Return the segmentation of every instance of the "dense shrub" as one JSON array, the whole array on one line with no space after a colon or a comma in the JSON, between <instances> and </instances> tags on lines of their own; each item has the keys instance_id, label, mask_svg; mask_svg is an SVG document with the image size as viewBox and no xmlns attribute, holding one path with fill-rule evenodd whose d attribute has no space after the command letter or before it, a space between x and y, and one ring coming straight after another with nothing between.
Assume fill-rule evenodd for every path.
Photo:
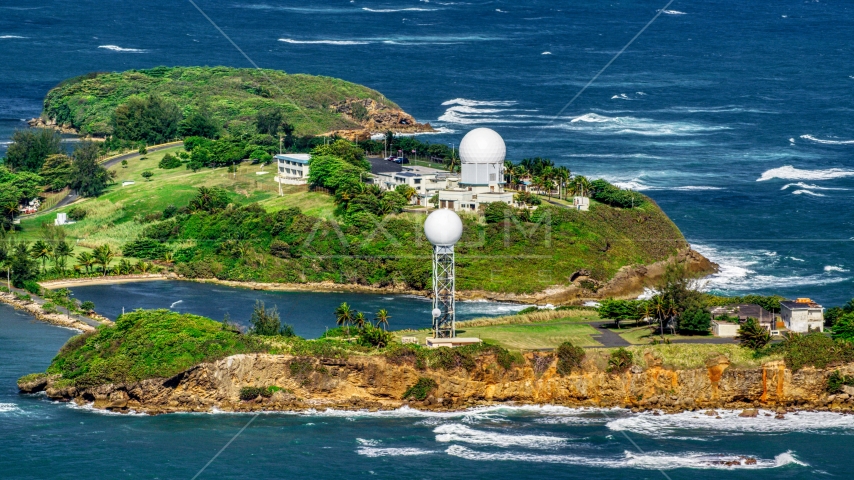
<instances>
[{"instance_id":1,"label":"dense shrub","mask_svg":"<svg viewBox=\"0 0 854 480\"><path fill-rule=\"evenodd\" d=\"M126 257L131 257L151 260L163 258L171 249L159 241L149 238L143 238L129 242L122 247L122 255Z\"/></svg>"},{"instance_id":2,"label":"dense shrub","mask_svg":"<svg viewBox=\"0 0 854 480\"><path fill-rule=\"evenodd\" d=\"M599 202L611 206L621 208L629 208L638 207L644 204L647 199L643 195L635 192L620 189L604 180L601 179L591 182L590 193L590 197Z\"/></svg>"},{"instance_id":3,"label":"dense shrub","mask_svg":"<svg viewBox=\"0 0 854 480\"><path fill-rule=\"evenodd\" d=\"M161 169L172 169L181 167L182 163L180 159L173 155L168 152L161 160L157 166Z\"/></svg>"},{"instance_id":4,"label":"dense shrub","mask_svg":"<svg viewBox=\"0 0 854 480\"><path fill-rule=\"evenodd\" d=\"M389 332L371 325L367 324L364 328L360 329L357 335L358 341L361 345L382 348L388 345L392 341L393 335Z\"/></svg>"},{"instance_id":5,"label":"dense shrub","mask_svg":"<svg viewBox=\"0 0 854 480\"><path fill-rule=\"evenodd\" d=\"M239 393L239 397L241 400L248 401L254 400L262 394L263 389L259 387L254 387L248 386L246 387L242 387Z\"/></svg>"},{"instance_id":6,"label":"dense shrub","mask_svg":"<svg viewBox=\"0 0 854 480\"><path fill-rule=\"evenodd\" d=\"M612 373L622 373L628 370L632 366L633 360L633 356L631 352L621 347L611 353L608 363L607 372Z\"/></svg>"},{"instance_id":7,"label":"dense shrub","mask_svg":"<svg viewBox=\"0 0 854 480\"><path fill-rule=\"evenodd\" d=\"M826 383L826 391L831 394L841 393L843 386L854 386L854 377L842 375L837 369L828 376Z\"/></svg>"},{"instance_id":8,"label":"dense shrub","mask_svg":"<svg viewBox=\"0 0 854 480\"><path fill-rule=\"evenodd\" d=\"M854 361L854 343L842 340L835 340L818 331L805 334L788 333L778 348L783 349L785 364L795 372L806 366L812 366L820 369L832 365Z\"/></svg>"},{"instance_id":9,"label":"dense shrub","mask_svg":"<svg viewBox=\"0 0 854 480\"><path fill-rule=\"evenodd\" d=\"M23 288L28 292L35 295L41 295L42 288L37 281L33 280L28 280L23 283Z\"/></svg>"},{"instance_id":10,"label":"dense shrub","mask_svg":"<svg viewBox=\"0 0 854 480\"><path fill-rule=\"evenodd\" d=\"M585 352L583 348L575 346L570 342L564 342L556 348L557 364L556 368L559 375L568 375L575 371L580 370L582 362L585 356Z\"/></svg>"},{"instance_id":11,"label":"dense shrub","mask_svg":"<svg viewBox=\"0 0 854 480\"><path fill-rule=\"evenodd\" d=\"M709 312L704 309L697 308L685 311L680 317L678 328L679 332L683 334L694 335L707 335L710 333L711 323L711 316Z\"/></svg>"},{"instance_id":12,"label":"dense shrub","mask_svg":"<svg viewBox=\"0 0 854 480\"><path fill-rule=\"evenodd\" d=\"M416 383L407 389L403 395L403 400L412 398L419 401L423 401L428 397L430 393L438 387L438 384L432 379L424 377L420 377Z\"/></svg>"},{"instance_id":13,"label":"dense shrub","mask_svg":"<svg viewBox=\"0 0 854 480\"><path fill-rule=\"evenodd\" d=\"M88 213L86 209L79 207L72 207L67 213L68 218L74 221L79 221L84 219Z\"/></svg>"},{"instance_id":14,"label":"dense shrub","mask_svg":"<svg viewBox=\"0 0 854 480\"><path fill-rule=\"evenodd\" d=\"M748 348L757 351L769 343L771 339L770 332L759 324L757 320L753 318L748 318L744 323L739 326L736 338L742 347Z\"/></svg>"}]
</instances>

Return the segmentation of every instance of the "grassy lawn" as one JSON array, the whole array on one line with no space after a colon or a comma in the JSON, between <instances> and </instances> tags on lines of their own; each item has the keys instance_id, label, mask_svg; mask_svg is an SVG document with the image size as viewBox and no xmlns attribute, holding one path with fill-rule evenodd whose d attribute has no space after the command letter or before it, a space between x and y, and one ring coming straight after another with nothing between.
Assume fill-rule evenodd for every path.
<instances>
[{"instance_id":1,"label":"grassy lawn","mask_svg":"<svg viewBox=\"0 0 854 480\"><path fill-rule=\"evenodd\" d=\"M195 173L182 167L168 170L158 168L159 161L168 153L175 154L183 149L181 145L129 159L127 167L116 165L110 168L116 172L115 183L100 197L92 199L83 199L61 209L22 220L22 231L19 238L26 240L39 239L39 228L42 223L53 223L57 212L65 212L77 206L87 209L86 219L65 228L69 238L77 242L75 253L103 244L109 244L116 251L125 243L136 238L147 225L139 220L147 214L161 211L170 205L185 206L194 195L200 186L220 186L232 192L234 201L241 204L257 202L269 210L285 207L297 207L309 214L330 218L334 209L333 199L328 195L307 191L306 187L283 186L283 196L279 197L278 185L274 179L276 165L265 166L246 163L239 166L237 173L228 173L226 168L210 169L205 168ZM151 171L154 175L148 182L141 176L144 171ZM124 187L123 182L135 182ZM268 172L259 176L258 172Z\"/></svg>"},{"instance_id":2,"label":"grassy lawn","mask_svg":"<svg viewBox=\"0 0 854 480\"><path fill-rule=\"evenodd\" d=\"M632 345L646 345L651 343L653 339L660 340L662 338L657 329L653 330L650 326L645 326L616 329L608 329L618 334ZM715 338L711 336L690 336L665 333L664 338L672 342L677 342L681 340L687 340L708 339Z\"/></svg>"},{"instance_id":3,"label":"grassy lawn","mask_svg":"<svg viewBox=\"0 0 854 480\"><path fill-rule=\"evenodd\" d=\"M457 329L457 336L464 337L477 337L487 342L500 345L510 350L524 350L547 349L555 348L565 341L569 341L578 346L587 347L602 346L591 337L598 332L588 324L573 322L558 322L552 321L540 323L500 325L477 327L462 327ZM432 333L428 330L393 332L398 339L402 336L413 336L417 338L420 344L424 344L426 337Z\"/></svg>"}]
</instances>

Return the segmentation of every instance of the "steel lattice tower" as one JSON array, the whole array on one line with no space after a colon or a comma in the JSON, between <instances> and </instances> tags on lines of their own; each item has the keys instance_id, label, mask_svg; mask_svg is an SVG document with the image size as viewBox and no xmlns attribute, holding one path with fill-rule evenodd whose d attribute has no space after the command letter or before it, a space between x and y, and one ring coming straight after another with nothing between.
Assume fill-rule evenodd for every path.
<instances>
[{"instance_id":1,"label":"steel lattice tower","mask_svg":"<svg viewBox=\"0 0 854 480\"><path fill-rule=\"evenodd\" d=\"M454 247L435 245L433 253L433 328L434 338L455 338L455 274Z\"/></svg>"}]
</instances>

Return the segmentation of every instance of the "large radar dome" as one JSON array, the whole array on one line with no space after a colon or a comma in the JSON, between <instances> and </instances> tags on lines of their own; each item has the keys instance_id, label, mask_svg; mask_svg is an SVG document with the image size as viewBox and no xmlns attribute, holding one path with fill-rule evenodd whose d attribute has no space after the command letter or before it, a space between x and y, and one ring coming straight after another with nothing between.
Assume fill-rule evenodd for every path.
<instances>
[{"instance_id":1,"label":"large radar dome","mask_svg":"<svg viewBox=\"0 0 854 480\"><path fill-rule=\"evenodd\" d=\"M457 214L453 211L448 209L440 209L431 213L426 220L424 226L424 231L427 238L430 243L437 246L453 246L461 238L463 227L461 220Z\"/></svg>"},{"instance_id":2,"label":"large radar dome","mask_svg":"<svg viewBox=\"0 0 854 480\"><path fill-rule=\"evenodd\" d=\"M459 148L460 157L463 163L485 164L490 163L503 163L506 155L506 146L501 136L493 130L488 128L478 128L467 133L461 142Z\"/></svg>"}]
</instances>

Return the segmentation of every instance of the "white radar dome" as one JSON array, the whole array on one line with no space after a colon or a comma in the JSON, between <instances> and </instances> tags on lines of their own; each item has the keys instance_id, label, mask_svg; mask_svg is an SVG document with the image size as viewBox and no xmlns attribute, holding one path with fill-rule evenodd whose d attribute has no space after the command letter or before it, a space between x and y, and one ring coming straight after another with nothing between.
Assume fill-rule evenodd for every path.
<instances>
[{"instance_id":1,"label":"white radar dome","mask_svg":"<svg viewBox=\"0 0 854 480\"><path fill-rule=\"evenodd\" d=\"M459 152L462 163L484 164L493 163L503 163L506 155L506 146L501 136L493 130L488 128L478 128L467 133L461 142L459 148Z\"/></svg>"},{"instance_id":2,"label":"white radar dome","mask_svg":"<svg viewBox=\"0 0 854 480\"><path fill-rule=\"evenodd\" d=\"M463 229L462 221L454 211L447 209L440 209L431 213L427 218L424 225L424 231L427 238L430 243L437 246L453 246L461 237Z\"/></svg>"}]
</instances>

